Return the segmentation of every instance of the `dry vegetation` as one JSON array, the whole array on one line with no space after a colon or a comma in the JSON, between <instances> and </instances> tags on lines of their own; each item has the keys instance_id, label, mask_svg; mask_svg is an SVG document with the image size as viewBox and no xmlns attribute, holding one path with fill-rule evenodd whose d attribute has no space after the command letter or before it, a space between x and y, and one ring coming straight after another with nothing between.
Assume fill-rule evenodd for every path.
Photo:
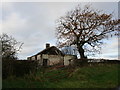
<instances>
[{"instance_id":1,"label":"dry vegetation","mask_svg":"<svg viewBox=\"0 0 120 90\"><path fill-rule=\"evenodd\" d=\"M9 76L5 79L3 79L3 88L115 88L119 86L120 84L119 80L120 66L118 62L113 62L109 63L105 62L107 63L96 63L80 65L72 66L66 66L68 67L62 66L51 66L46 68L42 67L38 69L34 74L34 72L28 73L24 75L18 76L13 75ZM20 69L25 70L25 68L17 68L19 74L22 73Z\"/></svg>"}]
</instances>

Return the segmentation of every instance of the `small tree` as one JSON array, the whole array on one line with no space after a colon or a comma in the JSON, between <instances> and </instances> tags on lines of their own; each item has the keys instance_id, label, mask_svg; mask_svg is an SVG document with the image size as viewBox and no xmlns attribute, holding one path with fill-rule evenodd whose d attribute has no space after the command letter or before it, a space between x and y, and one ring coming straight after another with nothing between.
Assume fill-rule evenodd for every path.
<instances>
[{"instance_id":1,"label":"small tree","mask_svg":"<svg viewBox=\"0 0 120 90\"><path fill-rule=\"evenodd\" d=\"M90 51L99 51L98 47L100 48L103 43L103 39L118 35L118 31L120 31L119 27L120 21L120 19L116 20L113 20L112 18L112 14L110 14L102 13L101 11L92 9L90 5L85 5L83 9L81 9L79 5L75 8L75 9L67 13L66 16L64 16L58 19L57 27L56 29L57 43L58 47L70 46L71 45L76 45L76 46L81 57L82 58L88 58L85 56L85 52Z\"/></svg>"},{"instance_id":2,"label":"small tree","mask_svg":"<svg viewBox=\"0 0 120 90\"><path fill-rule=\"evenodd\" d=\"M2 53L2 58L3 60L7 59L6 60L11 59L14 60L12 59L17 59L17 56L16 56L18 52L19 50L20 52L21 47L23 44L24 43L17 42L12 36L8 36L8 35L4 33L0 35L0 41L2 45L2 49L1 47L2 51L1 49Z\"/></svg>"}]
</instances>

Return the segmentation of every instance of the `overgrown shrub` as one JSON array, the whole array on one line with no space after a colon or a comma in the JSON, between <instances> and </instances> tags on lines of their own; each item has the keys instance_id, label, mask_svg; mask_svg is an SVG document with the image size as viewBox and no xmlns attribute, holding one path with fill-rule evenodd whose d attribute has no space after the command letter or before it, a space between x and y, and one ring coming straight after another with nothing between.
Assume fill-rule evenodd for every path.
<instances>
[{"instance_id":1,"label":"overgrown shrub","mask_svg":"<svg viewBox=\"0 0 120 90\"><path fill-rule=\"evenodd\" d=\"M74 62L74 66L86 66L88 63L88 59L76 59Z\"/></svg>"},{"instance_id":2,"label":"overgrown shrub","mask_svg":"<svg viewBox=\"0 0 120 90\"><path fill-rule=\"evenodd\" d=\"M22 76L26 74L29 74L30 72L33 73L37 70L38 62L36 61L20 60L3 60L2 63L2 75L3 79L8 77L9 76L13 75L18 76L16 77Z\"/></svg>"}]
</instances>

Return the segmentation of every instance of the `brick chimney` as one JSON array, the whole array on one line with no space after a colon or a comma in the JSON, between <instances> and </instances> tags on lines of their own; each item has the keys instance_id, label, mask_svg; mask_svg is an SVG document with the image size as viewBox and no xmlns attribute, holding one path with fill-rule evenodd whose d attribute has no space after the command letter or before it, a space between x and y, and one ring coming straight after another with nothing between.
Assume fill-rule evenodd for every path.
<instances>
[{"instance_id":1,"label":"brick chimney","mask_svg":"<svg viewBox=\"0 0 120 90\"><path fill-rule=\"evenodd\" d=\"M50 46L50 44L48 43L46 43L46 48L49 48Z\"/></svg>"}]
</instances>

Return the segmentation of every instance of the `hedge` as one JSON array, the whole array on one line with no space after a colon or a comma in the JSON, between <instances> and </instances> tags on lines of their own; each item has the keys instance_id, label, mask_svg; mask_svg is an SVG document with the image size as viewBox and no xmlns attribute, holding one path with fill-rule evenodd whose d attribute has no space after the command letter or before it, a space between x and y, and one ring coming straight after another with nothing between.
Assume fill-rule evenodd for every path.
<instances>
[{"instance_id":1,"label":"hedge","mask_svg":"<svg viewBox=\"0 0 120 90\"><path fill-rule=\"evenodd\" d=\"M38 61L23 60L3 60L2 63L2 75L3 79L6 78L11 75L18 76L16 77L22 76L26 74L34 73L37 69L38 63Z\"/></svg>"}]
</instances>

